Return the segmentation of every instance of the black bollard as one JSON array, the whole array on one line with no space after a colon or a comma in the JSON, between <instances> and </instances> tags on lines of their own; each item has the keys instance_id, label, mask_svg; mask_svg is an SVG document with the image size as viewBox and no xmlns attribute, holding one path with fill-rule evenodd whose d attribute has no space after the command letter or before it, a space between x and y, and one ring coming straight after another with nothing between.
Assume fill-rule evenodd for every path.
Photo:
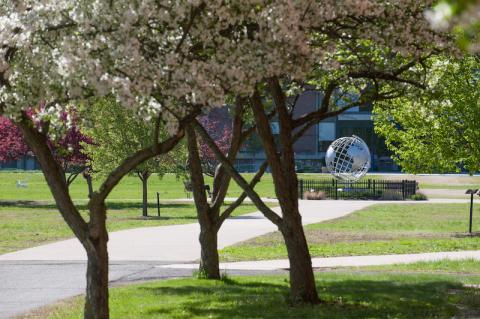
<instances>
[{"instance_id":1,"label":"black bollard","mask_svg":"<svg viewBox=\"0 0 480 319\"><path fill-rule=\"evenodd\" d=\"M472 233L472 229L473 211L473 197L478 191L478 189L468 189L466 192L466 194L470 194L471 195L470 206L469 226L469 232L470 234Z\"/></svg>"},{"instance_id":2,"label":"black bollard","mask_svg":"<svg viewBox=\"0 0 480 319\"><path fill-rule=\"evenodd\" d=\"M157 192L157 209L158 217L162 216L160 214L160 199L159 192Z\"/></svg>"}]
</instances>

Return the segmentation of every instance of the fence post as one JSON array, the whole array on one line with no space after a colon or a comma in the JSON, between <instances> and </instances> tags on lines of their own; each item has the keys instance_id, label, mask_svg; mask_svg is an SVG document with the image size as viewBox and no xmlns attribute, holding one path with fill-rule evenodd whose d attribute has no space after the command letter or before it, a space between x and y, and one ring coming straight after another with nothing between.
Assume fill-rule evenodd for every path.
<instances>
[{"instance_id":1,"label":"fence post","mask_svg":"<svg viewBox=\"0 0 480 319\"><path fill-rule=\"evenodd\" d=\"M300 199L305 199L303 198L304 194L303 196L304 192L304 188L303 181L301 178L299 181L300 197Z\"/></svg>"},{"instance_id":2,"label":"fence post","mask_svg":"<svg viewBox=\"0 0 480 319\"><path fill-rule=\"evenodd\" d=\"M402 197L404 201L405 199L405 187L406 181L404 180L402 180Z\"/></svg>"},{"instance_id":3,"label":"fence post","mask_svg":"<svg viewBox=\"0 0 480 319\"><path fill-rule=\"evenodd\" d=\"M338 182L339 181L335 180L335 199L338 200Z\"/></svg>"},{"instance_id":4,"label":"fence post","mask_svg":"<svg viewBox=\"0 0 480 319\"><path fill-rule=\"evenodd\" d=\"M372 181L373 187L373 196L375 199L376 195L376 181L374 180Z\"/></svg>"}]
</instances>

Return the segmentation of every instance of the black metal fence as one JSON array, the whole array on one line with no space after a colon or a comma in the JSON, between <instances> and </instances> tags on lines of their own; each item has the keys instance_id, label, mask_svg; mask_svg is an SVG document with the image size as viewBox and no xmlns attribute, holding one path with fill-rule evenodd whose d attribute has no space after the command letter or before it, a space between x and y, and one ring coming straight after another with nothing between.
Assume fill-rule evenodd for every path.
<instances>
[{"instance_id":1,"label":"black metal fence","mask_svg":"<svg viewBox=\"0 0 480 319\"><path fill-rule=\"evenodd\" d=\"M366 199L389 200L404 200L409 198L416 193L419 184L413 180L403 180L399 181L391 180L380 180L370 179L353 182L341 181L334 179L327 179L311 180L299 179L298 188L299 197L303 200L305 192L316 192L320 191L324 193L327 198L334 199Z\"/></svg>"}]
</instances>

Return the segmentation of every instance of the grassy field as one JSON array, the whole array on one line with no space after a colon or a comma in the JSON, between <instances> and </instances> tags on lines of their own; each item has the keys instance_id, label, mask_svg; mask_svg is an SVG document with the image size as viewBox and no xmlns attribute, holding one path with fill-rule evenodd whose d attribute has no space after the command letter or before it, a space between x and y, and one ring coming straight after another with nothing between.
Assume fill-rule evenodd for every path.
<instances>
[{"instance_id":1,"label":"grassy field","mask_svg":"<svg viewBox=\"0 0 480 319\"><path fill-rule=\"evenodd\" d=\"M54 201L46 184L42 173L38 172L0 172L0 201L34 200L37 201ZM152 199L156 198L156 192L160 192L160 199L174 199L187 197L182 180L171 174L166 174L162 179L155 175L149 178L149 198ZM112 201L139 201L142 197L142 187L140 179L135 176L126 176L117 186L110 195L108 199ZM78 177L70 187L70 194L75 201L87 201L87 185L85 181L82 177ZM259 183L256 188L262 196L269 197L273 197L274 193L272 181L270 175L267 175L262 182ZM242 192L240 188L233 182L227 196L232 197L238 197ZM28 181L28 188L16 188L16 180L24 180ZM99 186L101 179L94 180L94 189ZM252 174L243 175L248 179L254 176ZM206 181L211 185L211 178L206 177Z\"/></svg>"},{"instance_id":2,"label":"grassy field","mask_svg":"<svg viewBox=\"0 0 480 319\"><path fill-rule=\"evenodd\" d=\"M352 255L393 254L465 250L480 250L480 236L465 236L468 226L468 204L378 204L366 208L343 218L306 226L305 231L310 250L312 256L324 257ZM274 232L225 248L221 250L221 259L228 261L270 259L287 258L286 250L280 232ZM480 230L480 207L476 205L474 213L474 230Z\"/></svg>"},{"instance_id":3,"label":"grassy field","mask_svg":"<svg viewBox=\"0 0 480 319\"><path fill-rule=\"evenodd\" d=\"M381 266L355 267L353 269L365 272L372 271L392 272L399 273L419 273L442 274L454 274L463 278L462 280L466 283L473 284L478 283L476 277L480 277L480 261L472 259L452 260L444 259L439 261L429 262L419 262L408 264L400 264ZM346 271L351 271L351 268L347 268ZM469 279L473 278L473 280Z\"/></svg>"},{"instance_id":4,"label":"grassy field","mask_svg":"<svg viewBox=\"0 0 480 319\"><path fill-rule=\"evenodd\" d=\"M4 171L0 173L0 201L35 200L51 201L53 200L49 190L44 180L43 174L39 172L10 172ZM480 177L476 176L472 177L468 176L427 176L397 175L369 175L365 178L384 179L415 179L419 181L421 188L457 189L462 190L468 188L480 188ZM161 178L153 175L149 180L149 198L154 199L158 191L162 199L186 198L182 180L178 179L173 175L168 174ZM114 190L108 199L115 201L138 201L141 197L141 183L138 177L132 176L126 176ZM72 198L76 201L86 201L87 197L87 186L85 180L79 176L71 186L70 191ZM266 174L260 183L256 187L256 189L262 197L275 197L272 180L270 174ZM330 178L329 174L299 174L299 178L311 179ZM233 181L228 194L229 197L235 197L241 194L241 190ZM28 181L28 188L16 188L16 180L24 180ZM248 180L252 179L253 174L242 174ZM100 179L94 180L94 186L98 186ZM207 182L211 184L211 178L206 177Z\"/></svg>"},{"instance_id":5,"label":"grassy field","mask_svg":"<svg viewBox=\"0 0 480 319\"><path fill-rule=\"evenodd\" d=\"M74 237L74 236L53 204L21 203L16 202L9 205L0 203L0 254L14 251L62 239ZM195 206L191 203L161 203L161 218L153 217L146 219L141 216L141 203L110 202L108 206L107 228L111 231L133 228L177 224L193 223L197 221ZM256 211L255 205L244 204L235 211L233 215L238 215ZM150 208L150 214L157 215L156 204L151 203ZM88 219L87 211L81 206L83 216Z\"/></svg>"},{"instance_id":6,"label":"grassy field","mask_svg":"<svg viewBox=\"0 0 480 319\"><path fill-rule=\"evenodd\" d=\"M110 299L111 305L111 318L177 318L273 318L329 318L451 318L456 315L460 318L478 314L479 300L479 290L463 286L464 278L460 276L416 274L393 274L385 272L368 273L356 272L327 272L317 274L317 288L325 303L315 306L290 307L286 302L288 295L288 284L287 277L280 276L248 277L238 277L220 281L211 281L195 279L179 279L147 283L111 289ZM82 318L83 296L75 298L37 311L22 318L38 318L63 319ZM469 276L469 281L479 283L480 277Z\"/></svg>"}]
</instances>

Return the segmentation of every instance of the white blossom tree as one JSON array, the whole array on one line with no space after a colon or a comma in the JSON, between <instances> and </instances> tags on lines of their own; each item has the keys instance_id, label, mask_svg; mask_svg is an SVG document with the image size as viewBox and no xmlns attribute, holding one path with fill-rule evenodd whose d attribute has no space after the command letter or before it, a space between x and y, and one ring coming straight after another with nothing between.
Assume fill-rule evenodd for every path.
<instances>
[{"instance_id":1,"label":"white blossom tree","mask_svg":"<svg viewBox=\"0 0 480 319\"><path fill-rule=\"evenodd\" d=\"M309 252L298 208L297 182L293 144L308 129L323 119L337 115L353 107L365 105L377 101L388 100L403 94L406 87L413 86L424 88L429 57L449 48L449 37L432 31L423 16L429 2L405 1L388 2L380 1L287 1L264 6L265 11L256 16L247 16L235 26L230 26L217 37L216 43L232 43L228 45L208 47L209 57L221 65L229 65L234 71L216 74L223 80L225 90L247 100L255 119L256 128L263 145L272 174L276 194L282 209L281 215L277 214L265 205L253 188L233 167L232 163L221 152L198 121L191 124L214 152L224 168L243 189L267 218L277 225L285 240L290 264L291 299L295 303L319 303ZM324 97L319 109L298 118L293 116L297 98L296 92L314 88L323 92ZM273 100L280 127L280 148L276 146L274 135L269 124L266 100ZM246 61L245 50L254 52L253 60ZM237 76L231 79L231 72Z\"/></svg>"},{"instance_id":2,"label":"white blossom tree","mask_svg":"<svg viewBox=\"0 0 480 319\"><path fill-rule=\"evenodd\" d=\"M129 1L106 2L102 1L0 1L0 114L10 117L20 128L28 144L37 157L61 215L85 249L88 256L85 318L108 318L108 261L105 199L122 178L138 165L173 148L183 136L183 126L199 112L199 104L217 104L223 96L215 86L205 81L201 71L197 72L197 65L185 59L186 54L193 49L194 43L186 41L193 21L205 4L186 1L145 1L133 3ZM88 203L89 219L84 219L70 197L62 169L53 158L48 146L48 136L62 134L61 127L53 114L60 114L71 101L83 100L88 109L88 98L108 95L114 95L124 106L136 108L139 115L146 118L157 117L157 127L154 131L151 146L133 153L107 175ZM39 100L46 105L48 116L39 116L32 120L27 114L30 105L38 105ZM159 141L159 125L164 121L173 135L165 140Z\"/></svg>"},{"instance_id":3,"label":"white blossom tree","mask_svg":"<svg viewBox=\"0 0 480 319\"><path fill-rule=\"evenodd\" d=\"M211 147L226 170L267 217L278 226L285 239L290 261L291 298L295 302L318 303L311 262L299 215L294 165L293 142L307 128L322 119L364 102L367 97L382 99L401 90L402 85L419 85L418 71L422 71L422 61L444 43L441 37L430 31L423 18L423 11L430 3L405 0L391 2L379 0L295 0L269 1L249 0L224 2L220 0L139 1L63 0L25 1L1 0L0 12L0 113L11 117L21 129L29 146L37 156L60 212L88 253L86 318L108 318L108 262L105 199L121 178L138 165L159 154L169 151L182 137L186 126L190 133L194 128ZM89 201L90 218L87 222L80 215L70 197L62 177L62 168L55 164L46 145L47 135L56 131L55 121L39 118L35 124L25 114L26 109L40 100L48 106L60 110L72 100L86 100L90 97L112 95L124 106L136 108L139 115L147 118L154 117L168 126L173 136L160 142L157 134L153 134L152 146L134 153L108 175ZM249 184L237 172L194 118L201 109L223 105L228 94L247 99L255 118L256 127L266 152L282 214L278 215L265 205ZM293 119L287 92L310 83L325 89L325 100L319 110L297 119ZM267 95L274 100L279 119L281 150L276 150L263 100ZM338 108L331 98L340 88L357 89L361 94L348 105Z\"/></svg>"}]
</instances>

